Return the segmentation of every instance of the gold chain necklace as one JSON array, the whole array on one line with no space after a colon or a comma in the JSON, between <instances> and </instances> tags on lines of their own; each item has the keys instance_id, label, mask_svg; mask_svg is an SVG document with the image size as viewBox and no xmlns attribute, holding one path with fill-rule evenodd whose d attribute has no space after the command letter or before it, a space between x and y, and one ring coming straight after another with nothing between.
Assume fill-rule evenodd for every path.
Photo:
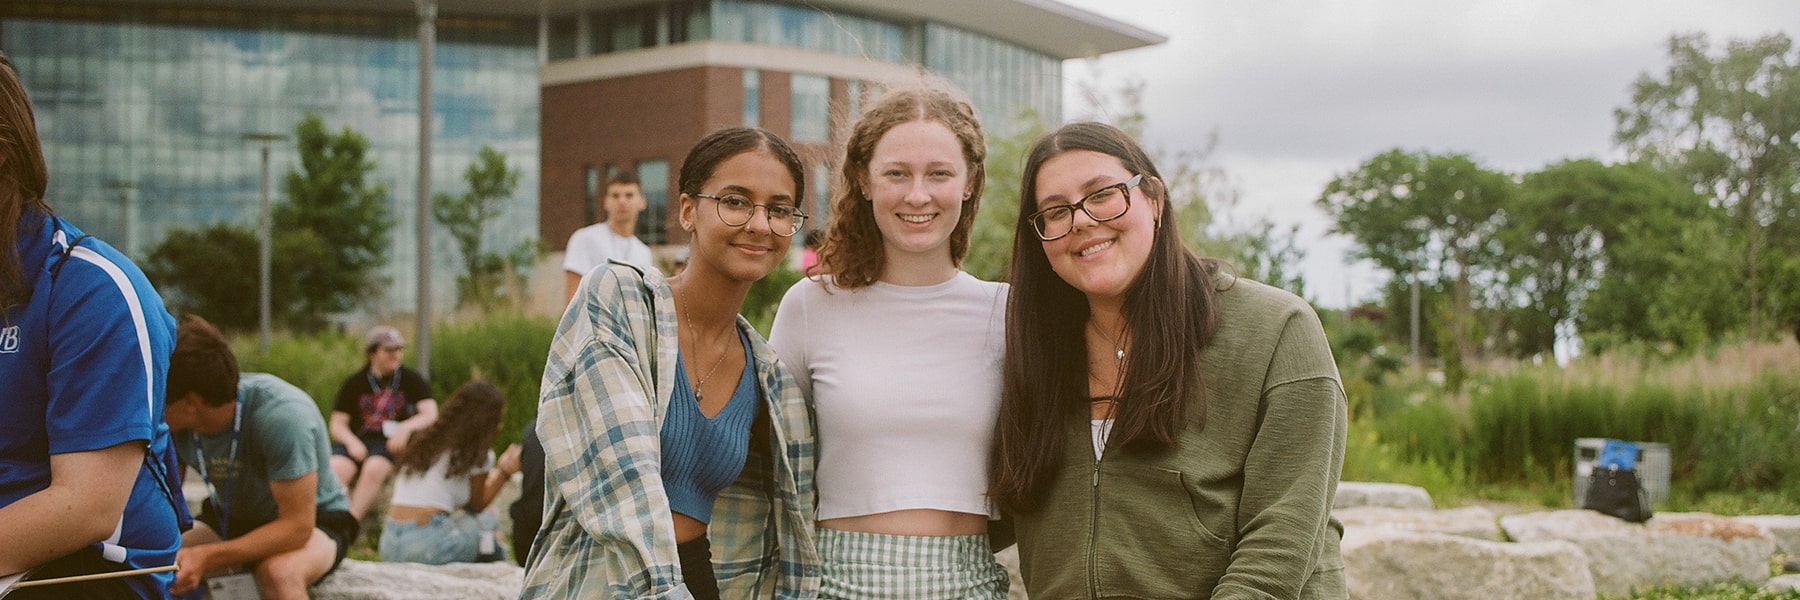
<instances>
[{"instance_id":1,"label":"gold chain necklace","mask_svg":"<svg viewBox=\"0 0 1800 600\"><path fill-rule=\"evenodd\" d=\"M719 356L705 374L699 377L693 385L693 389L697 402L703 401L703 388L706 380L712 376L722 364L723 360L729 354L728 349L721 348ZM688 326L691 336L694 340L693 348L697 357L699 350L700 331L691 323L691 312L686 305L685 301L687 293L683 292L679 299L684 321Z\"/></svg>"}]
</instances>

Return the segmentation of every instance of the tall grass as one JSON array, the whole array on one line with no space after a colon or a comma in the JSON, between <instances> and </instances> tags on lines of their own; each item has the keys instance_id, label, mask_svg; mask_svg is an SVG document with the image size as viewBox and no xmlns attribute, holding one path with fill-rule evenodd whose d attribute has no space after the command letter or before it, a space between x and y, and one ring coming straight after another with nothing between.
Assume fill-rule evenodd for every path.
<instances>
[{"instance_id":1,"label":"tall grass","mask_svg":"<svg viewBox=\"0 0 1800 600\"><path fill-rule=\"evenodd\" d=\"M1487 368L1472 375L1463 392L1453 394L1416 376L1396 378L1369 391L1368 412L1357 417L1370 423L1353 427L1375 432L1373 438L1352 436L1351 457L1373 453L1355 447L1358 443L1378 446L1395 457L1387 463L1366 459L1358 468L1387 464L1388 473L1372 472L1371 478L1392 481L1410 479L1454 483L1462 493L1471 488L1507 485L1530 489L1569 489L1576 438L1600 437L1664 443L1670 447L1672 503L1705 506L1707 494L1730 494L1753 506L1765 505L1768 492L1800 497L1800 352L1792 344L1741 344L1684 360L1610 356L1577 362L1566 368L1521 364ZM1439 475L1420 475L1418 469L1445 471ZM1346 479L1353 472L1347 460Z\"/></svg>"},{"instance_id":2,"label":"tall grass","mask_svg":"<svg viewBox=\"0 0 1800 600\"><path fill-rule=\"evenodd\" d=\"M523 428L535 419L542 375L557 322L553 318L511 315L438 326L433 335L433 387L441 399L447 399L458 385L477 377L487 380L504 392L507 402L502 430L495 443L501 448L518 440Z\"/></svg>"}]
</instances>

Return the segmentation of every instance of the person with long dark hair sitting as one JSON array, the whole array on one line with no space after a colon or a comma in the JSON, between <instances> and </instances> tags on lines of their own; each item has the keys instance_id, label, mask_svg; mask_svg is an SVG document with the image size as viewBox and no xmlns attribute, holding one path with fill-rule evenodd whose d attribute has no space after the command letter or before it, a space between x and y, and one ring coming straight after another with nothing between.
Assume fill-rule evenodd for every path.
<instances>
[{"instance_id":1,"label":"person with long dark hair sitting","mask_svg":"<svg viewBox=\"0 0 1800 600\"><path fill-rule=\"evenodd\" d=\"M475 379L458 387L435 423L413 436L400 455L386 522L378 546L384 561L438 564L504 559L498 540L498 516L488 506L518 469L520 447L514 443L497 461L491 448L501 424L506 402L503 393L491 383Z\"/></svg>"}]
</instances>

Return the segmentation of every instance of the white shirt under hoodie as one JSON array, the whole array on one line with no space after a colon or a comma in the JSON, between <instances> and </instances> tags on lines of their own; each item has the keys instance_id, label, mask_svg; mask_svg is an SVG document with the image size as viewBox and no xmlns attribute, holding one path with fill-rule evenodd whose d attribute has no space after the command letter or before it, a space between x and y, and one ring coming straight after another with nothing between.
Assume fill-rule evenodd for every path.
<instances>
[{"instance_id":1,"label":"white shirt under hoodie","mask_svg":"<svg viewBox=\"0 0 1800 600\"><path fill-rule=\"evenodd\" d=\"M845 518L910 509L928 509L999 516L986 497L989 452L999 408L1007 286L960 273L942 284L914 287L878 283L850 292L813 279L802 279L784 295L769 340L817 410L819 457L816 479L819 496L818 520Z\"/></svg>"}]
</instances>

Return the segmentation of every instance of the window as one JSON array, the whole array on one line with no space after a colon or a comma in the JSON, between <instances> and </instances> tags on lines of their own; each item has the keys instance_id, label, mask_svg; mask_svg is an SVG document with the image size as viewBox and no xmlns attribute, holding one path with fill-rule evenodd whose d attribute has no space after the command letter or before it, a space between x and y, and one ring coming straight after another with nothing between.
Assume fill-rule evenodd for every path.
<instances>
[{"instance_id":1,"label":"window","mask_svg":"<svg viewBox=\"0 0 1800 600\"><path fill-rule=\"evenodd\" d=\"M669 187L669 166L666 160L657 159L640 161L637 166L637 174L645 200L646 207L639 217L636 229L638 237L646 243L653 245L667 243L666 218L669 211L670 192Z\"/></svg>"},{"instance_id":2,"label":"window","mask_svg":"<svg viewBox=\"0 0 1800 600\"><path fill-rule=\"evenodd\" d=\"M814 75L794 74L792 78L792 119L790 137L792 141L800 143L825 143L829 141L830 116L829 111L829 78Z\"/></svg>"},{"instance_id":3,"label":"window","mask_svg":"<svg viewBox=\"0 0 1800 600\"><path fill-rule=\"evenodd\" d=\"M831 199L831 179L832 173L829 165L825 163L814 164L811 175L812 183L810 193L812 197L811 208L803 209L810 214L807 223L812 229L823 230L828 222Z\"/></svg>"},{"instance_id":4,"label":"window","mask_svg":"<svg viewBox=\"0 0 1800 600\"><path fill-rule=\"evenodd\" d=\"M594 164L587 164L584 168L584 216L583 225L596 223L599 212L598 200L600 181L599 173Z\"/></svg>"},{"instance_id":5,"label":"window","mask_svg":"<svg viewBox=\"0 0 1800 600\"><path fill-rule=\"evenodd\" d=\"M553 60L573 59L576 55L576 40L578 36L578 26L574 17L553 18L550 22L548 41L548 59Z\"/></svg>"},{"instance_id":6,"label":"window","mask_svg":"<svg viewBox=\"0 0 1800 600\"><path fill-rule=\"evenodd\" d=\"M852 123L859 117L862 107L864 91L864 86L862 80L851 80L847 82L847 102L846 123Z\"/></svg>"},{"instance_id":7,"label":"window","mask_svg":"<svg viewBox=\"0 0 1800 600\"><path fill-rule=\"evenodd\" d=\"M743 74L744 99L742 108L744 125L750 127L760 127L761 123L760 114L760 95L761 91L760 80L760 71L756 69L744 69Z\"/></svg>"}]
</instances>

